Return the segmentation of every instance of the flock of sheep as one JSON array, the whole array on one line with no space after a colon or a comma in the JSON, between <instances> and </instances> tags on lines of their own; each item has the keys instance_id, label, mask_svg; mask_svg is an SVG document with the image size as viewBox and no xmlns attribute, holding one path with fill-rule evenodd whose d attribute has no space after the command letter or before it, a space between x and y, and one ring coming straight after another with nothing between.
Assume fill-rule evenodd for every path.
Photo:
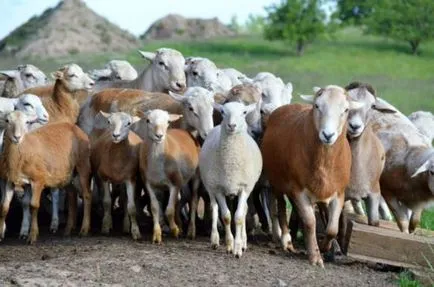
<instances>
[{"instance_id":1,"label":"flock of sheep","mask_svg":"<svg viewBox=\"0 0 434 287\"><path fill-rule=\"evenodd\" d=\"M344 88L334 85L314 88L314 94L300 96L307 104L291 104L293 87L271 73L261 72L252 79L234 69L219 69L210 59L195 57L186 58L177 50L162 48L154 52L139 52L150 64L139 74L125 61L110 61L104 69L85 73L77 64L69 64L52 73L54 83L50 84L42 71L31 65L23 65L14 70L0 71L3 88L0 100L1 145L0 164L1 191L0 240L4 238L6 227L5 221L14 194L20 200L23 214L20 236L33 244L38 238L38 211L43 190L48 189L51 196L51 232L57 232L62 195L66 195L68 212L65 234L70 235L76 225L78 202L83 202L83 217L80 234L87 235L90 229L91 208L103 207L101 233L108 234L113 229L112 211L115 200L124 209L123 228L135 240L142 238L138 223L139 213L151 212L153 227L152 242L159 243L163 240L161 223L166 222L173 237L181 236L183 224L188 225L186 236L195 239L197 210L199 197L205 204L205 217L211 219L211 244L215 249L220 243L218 225L224 228L226 250L239 258L247 248L247 233L259 227L282 244L284 250L295 251L292 241L301 222L310 263L324 266L320 252L330 251L335 236L341 245L345 228L341 210L365 214L360 200L365 200L369 224L378 226L380 217L391 220L390 209L402 232L413 232L419 223L422 211L434 198L434 118L431 113L419 111L407 117L377 95L373 87L367 83L352 82ZM325 221L327 236L318 245L316 237L316 219ZM285 197L293 204L289 229ZM236 199L236 210L230 210L228 202ZM320 218L315 219L315 203L318 203ZM231 222L235 227L235 238L232 233Z\"/></svg>"}]
</instances>

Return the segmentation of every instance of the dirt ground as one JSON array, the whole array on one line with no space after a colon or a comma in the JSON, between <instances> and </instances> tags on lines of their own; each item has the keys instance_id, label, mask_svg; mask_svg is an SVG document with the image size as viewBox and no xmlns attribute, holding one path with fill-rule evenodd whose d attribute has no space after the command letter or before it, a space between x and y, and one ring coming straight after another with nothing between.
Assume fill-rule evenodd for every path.
<instances>
[{"instance_id":1,"label":"dirt ground","mask_svg":"<svg viewBox=\"0 0 434 287\"><path fill-rule=\"evenodd\" d=\"M214 250L210 248L209 238L201 237L195 241L165 237L162 245L152 245L148 236L143 241L135 242L128 236L115 236L107 237L99 236L63 238L59 235L51 235L43 234L35 246L29 246L12 235L0 244L0 286L317 286L395 286L397 273L379 272L363 264L345 260L335 263L325 263L325 269L310 266L305 255L293 255L286 253L266 242L253 243L249 242L248 249L241 259L236 259L231 255L226 254L224 247Z\"/></svg>"}]
</instances>

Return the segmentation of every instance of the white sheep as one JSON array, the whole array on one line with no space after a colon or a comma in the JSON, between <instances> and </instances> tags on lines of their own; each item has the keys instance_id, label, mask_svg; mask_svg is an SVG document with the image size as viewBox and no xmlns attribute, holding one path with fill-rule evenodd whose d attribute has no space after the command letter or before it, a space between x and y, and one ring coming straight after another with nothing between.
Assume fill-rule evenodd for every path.
<instances>
[{"instance_id":1,"label":"white sheep","mask_svg":"<svg viewBox=\"0 0 434 287\"><path fill-rule=\"evenodd\" d=\"M96 81L102 81L107 80L111 81L118 80L124 80L131 81L137 78L138 74L134 68L128 61L122 60L110 60L104 67L104 69L96 69L89 71L89 76Z\"/></svg>"},{"instance_id":2,"label":"white sheep","mask_svg":"<svg viewBox=\"0 0 434 287\"><path fill-rule=\"evenodd\" d=\"M95 93L107 88L125 88L138 89L153 92L167 92L168 90L176 92L180 92L184 90L186 86L186 77L184 71L185 60L183 56L180 52L173 49L165 48L161 48L156 51L156 53L150 52L139 51L142 57L151 63L139 74L135 80L131 81L113 81L99 82L96 86L94 90Z\"/></svg>"},{"instance_id":3,"label":"white sheep","mask_svg":"<svg viewBox=\"0 0 434 287\"><path fill-rule=\"evenodd\" d=\"M281 78L277 77L270 73L266 72L262 72L253 78L253 82L261 88L263 101L265 103L271 103L278 107L285 104L289 104L292 99L293 85L289 82L285 85Z\"/></svg>"},{"instance_id":4,"label":"white sheep","mask_svg":"<svg viewBox=\"0 0 434 287\"><path fill-rule=\"evenodd\" d=\"M423 135L427 137L427 141L430 145L433 142L434 138L434 115L430 112L422 111L412 112L408 117L419 130Z\"/></svg>"},{"instance_id":5,"label":"white sheep","mask_svg":"<svg viewBox=\"0 0 434 287\"><path fill-rule=\"evenodd\" d=\"M245 83L247 83L251 81L246 75L237 70L233 68L224 68L226 69L221 69L221 70L225 75L229 77L232 83L232 87Z\"/></svg>"},{"instance_id":6,"label":"white sheep","mask_svg":"<svg viewBox=\"0 0 434 287\"><path fill-rule=\"evenodd\" d=\"M218 205L220 206L225 228L227 252L233 252L238 259L247 248L246 220L247 210L247 200L261 174L262 166L262 158L259 148L253 139L247 132L246 115L256 110L256 103L245 107L242 103L231 102L222 106L216 103L216 109L220 111L223 117L222 123L211 131L204 143L200 155L199 166L201 178L210 196L212 215L211 245L215 248L219 245L219 235L217 230L218 210ZM236 236L234 241L231 229L231 213L227 206L225 196L238 196L238 206L235 214Z\"/></svg>"},{"instance_id":7,"label":"white sheep","mask_svg":"<svg viewBox=\"0 0 434 287\"><path fill-rule=\"evenodd\" d=\"M38 86L42 86L48 84L48 80L45 74L39 69L32 65L28 64L18 66L16 70L6 70L0 71L0 80L4 80L3 90L0 96L2 97L11 98L15 97L23 91L29 88Z\"/></svg>"},{"instance_id":8,"label":"white sheep","mask_svg":"<svg viewBox=\"0 0 434 287\"><path fill-rule=\"evenodd\" d=\"M211 91L221 93L225 93L233 87L231 78L225 73L222 70L218 69L214 62L206 58L201 58L195 57L189 59L188 63L185 68L185 72L187 79L187 86L190 87L199 86L207 89Z\"/></svg>"}]
</instances>

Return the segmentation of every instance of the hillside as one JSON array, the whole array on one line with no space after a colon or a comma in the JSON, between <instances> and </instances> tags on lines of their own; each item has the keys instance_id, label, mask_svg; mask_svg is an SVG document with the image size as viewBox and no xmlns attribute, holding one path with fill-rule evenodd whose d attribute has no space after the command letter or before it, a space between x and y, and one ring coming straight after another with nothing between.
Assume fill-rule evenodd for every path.
<instances>
[{"instance_id":1,"label":"hillside","mask_svg":"<svg viewBox=\"0 0 434 287\"><path fill-rule=\"evenodd\" d=\"M6 37L0 41L0 53L9 55L11 54L20 58L27 57L56 57L85 52L86 53L128 50L138 46L139 42L133 35L121 29L87 7L85 3L80 0L63 0L56 7L47 9L41 15L32 17L31 19L13 31Z\"/></svg>"},{"instance_id":2,"label":"hillside","mask_svg":"<svg viewBox=\"0 0 434 287\"><path fill-rule=\"evenodd\" d=\"M170 14L153 23L145 33L139 38L147 40L176 39L206 39L215 37L230 36L235 35L235 32L231 30L216 18L208 19L188 18L175 14Z\"/></svg>"}]
</instances>

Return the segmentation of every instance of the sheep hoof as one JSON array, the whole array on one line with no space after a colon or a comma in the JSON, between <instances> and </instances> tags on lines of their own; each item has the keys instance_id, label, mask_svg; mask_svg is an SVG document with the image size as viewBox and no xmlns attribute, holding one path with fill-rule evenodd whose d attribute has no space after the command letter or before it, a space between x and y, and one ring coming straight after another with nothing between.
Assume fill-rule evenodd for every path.
<instances>
[{"instance_id":1,"label":"sheep hoof","mask_svg":"<svg viewBox=\"0 0 434 287\"><path fill-rule=\"evenodd\" d=\"M29 245L33 245L36 241L37 239L37 235L32 235L32 234L28 237L27 242Z\"/></svg>"},{"instance_id":2,"label":"sheep hoof","mask_svg":"<svg viewBox=\"0 0 434 287\"><path fill-rule=\"evenodd\" d=\"M28 239L28 235L26 234L20 234L19 239L22 240L27 240Z\"/></svg>"},{"instance_id":3,"label":"sheep hoof","mask_svg":"<svg viewBox=\"0 0 434 287\"><path fill-rule=\"evenodd\" d=\"M141 239L141 234L137 226L136 227L132 227L131 229L131 233L133 240L137 240Z\"/></svg>"},{"instance_id":4,"label":"sheep hoof","mask_svg":"<svg viewBox=\"0 0 434 287\"><path fill-rule=\"evenodd\" d=\"M241 257L241 252L236 254L235 253L235 258L240 259Z\"/></svg>"},{"instance_id":5,"label":"sheep hoof","mask_svg":"<svg viewBox=\"0 0 434 287\"><path fill-rule=\"evenodd\" d=\"M322 268L324 268L324 264L322 258L320 254L316 254L316 255L309 256L309 260L310 264L314 266L318 266Z\"/></svg>"},{"instance_id":6,"label":"sheep hoof","mask_svg":"<svg viewBox=\"0 0 434 287\"><path fill-rule=\"evenodd\" d=\"M79 234L80 237L87 237L88 235L88 230L84 230L82 229Z\"/></svg>"},{"instance_id":7,"label":"sheep hoof","mask_svg":"<svg viewBox=\"0 0 434 287\"><path fill-rule=\"evenodd\" d=\"M211 245L212 249L216 250L218 248L219 244L214 243L212 244Z\"/></svg>"},{"instance_id":8,"label":"sheep hoof","mask_svg":"<svg viewBox=\"0 0 434 287\"><path fill-rule=\"evenodd\" d=\"M194 240L196 236L196 232L193 228L189 228L187 234L187 238L192 239L190 240Z\"/></svg>"},{"instance_id":9,"label":"sheep hoof","mask_svg":"<svg viewBox=\"0 0 434 287\"><path fill-rule=\"evenodd\" d=\"M176 226L171 229L171 234L172 232L173 237L178 238L180 233L180 229Z\"/></svg>"},{"instance_id":10,"label":"sheep hoof","mask_svg":"<svg viewBox=\"0 0 434 287\"><path fill-rule=\"evenodd\" d=\"M155 244L161 244L162 241L161 230L160 228L155 228L153 234L152 242Z\"/></svg>"}]
</instances>

